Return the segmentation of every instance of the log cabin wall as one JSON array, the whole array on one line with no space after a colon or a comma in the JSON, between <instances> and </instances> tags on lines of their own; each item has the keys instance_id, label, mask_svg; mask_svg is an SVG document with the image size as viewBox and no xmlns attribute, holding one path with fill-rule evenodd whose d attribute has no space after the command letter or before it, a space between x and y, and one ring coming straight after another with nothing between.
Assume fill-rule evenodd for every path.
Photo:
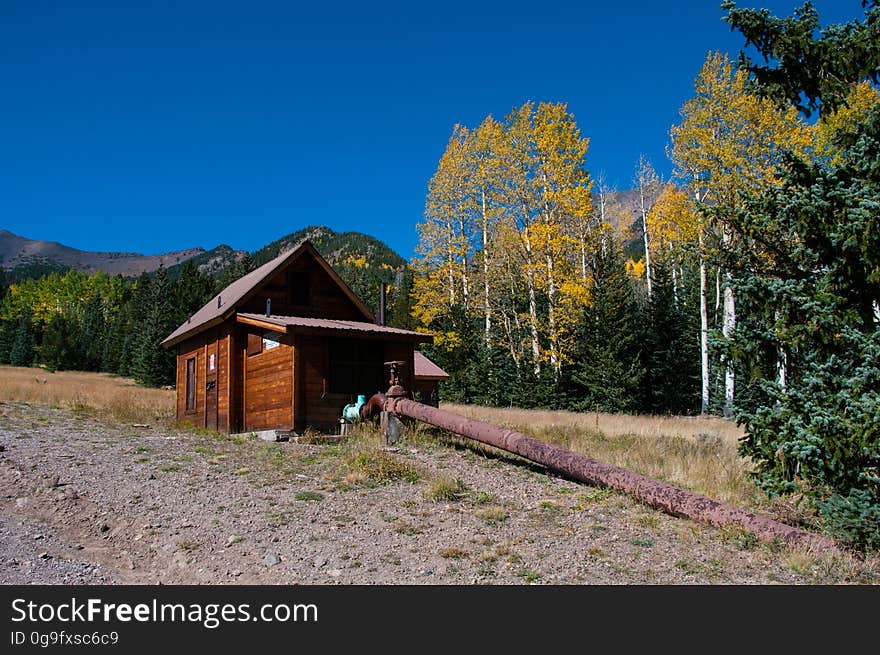
<instances>
[{"instance_id":1,"label":"log cabin wall","mask_svg":"<svg viewBox=\"0 0 880 655\"><path fill-rule=\"evenodd\" d=\"M251 431L271 429L291 429L293 425L293 372L294 352L292 336L279 333L271 333L272 341L277 341L278 345L274 347L267 347L268 342L263 339L265 331L259 328L249 328L246 332L245 346L243 406L244 410L243 431ZM257 352L247 346L249 340L252 344L258 341L262 344Z\"/></svg>"},{"instance_id":2,"label":"log cabin wall","mask_svg":"<svg viewBox=\"0 0 880 655\"><path fill-rule=\"evenodd\" d=\"M240 325L230 325L230 358L229 381L229 419L228 432L239 433L244 431L244 375L246 360L247 329Z\"/></svg>"},{"instance_id":3,"label":"log cabin wall","mask_svg":"<svg viewBox=\"0 0 880 655\"><path fill-rule=\"evenodd\" d=\"M234 378L232 367L232 342L233 326L230 321L218 328L217 355L217 370L218 408L217 429L223 432L231 432L231 382Z\"/></svg>"}]
</instances>

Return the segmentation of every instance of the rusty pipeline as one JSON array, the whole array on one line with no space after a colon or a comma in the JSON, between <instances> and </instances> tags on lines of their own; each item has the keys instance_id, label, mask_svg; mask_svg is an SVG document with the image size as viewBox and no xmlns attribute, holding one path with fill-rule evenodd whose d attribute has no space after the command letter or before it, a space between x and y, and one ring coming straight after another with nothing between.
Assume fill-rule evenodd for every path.
<instances>
[{"instance_id":1,"label":"rusty pipeline","mask_svg":"<svg viewBox=\"0 0 880 655\"><path fill-rule=\"evenodd\" d=\"M619 490L640 501L674 516L686 518L718 527L738 526L753 533L762 541L769 542L780 539L789 545L816 551L823 551L836 548L832 540L720 502L709 498L627 470L607 464L520 433L468 418L405 398L377 394L370 399L371 409L361 415L367 418L382 403L382 409L395 415L409 417L515 454L574 480Z\"/></svg>"},{"instance_id":2,"label":"rusty pipeline","mask_svg":"<svg viewBox=\"0 0 880 655\"><path fill-rule=\"evenodd\" d=\"M386 400L385 394L380 392L375 394L369 398L367 402L361 406L360 411L361 420L366 420L371 418L381 411L384 411Z\"/></svg>"}]
</instances>

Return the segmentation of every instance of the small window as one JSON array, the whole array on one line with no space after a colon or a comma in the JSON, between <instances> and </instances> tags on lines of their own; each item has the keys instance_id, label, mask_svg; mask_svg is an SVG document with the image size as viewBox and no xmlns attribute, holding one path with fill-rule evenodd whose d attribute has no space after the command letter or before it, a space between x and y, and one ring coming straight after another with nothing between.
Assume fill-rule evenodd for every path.
<instances>
[{"instance_id":1,"label":"small window","mask_svg":"<svg viewBox=\"0 0 880 655\"><path fill-rule=\"evenodd\" d=\"M290 304L298 306L310 306L310 277L308 271L289 271L287 280L288 288L288 297Z\"/></svg>"},{"instance_id":2,"label":"small window","mask_svg":"<svg viewBox=\"0 0 880 655\"><path fill-rule=\"evenodd\" d=\"M283 337L283 334L273 331L268 331L263 333L262 338L262 349L265 351L270 350L279 346Z\"/></svg>"},{"instance_id":3,"label":"small window","mask_svg":"<svg viewBox=\"0 0 880 655\"><path fill-rule=\"evenodd\" d=\"M367 341L331 340L329 344L329 391L333 393L370 395L383 389L383 359L384 351L382 342Z\"/></svg>"},{"instance_id":4,"label":"small window","mask_svg":"<svg viewBox=\"0 0 880 655\"><path fill-rule=\"evenodd\" d=\"M186 361L186 384L185 388L186 394L186 411L193 411L195 408L195 374L196 362L195 358L188 358Z\"/></svg>"},{"instance_id":5,"label":"small window","mask_svg":"<svg viewBox=\"0 0 880 655\"><path fill-rule=\"evenodd\" d=\"M248 333L247 338L247 355L251 356L262 353L262 335L254 333Z\"/></svg>"}]
</instances>

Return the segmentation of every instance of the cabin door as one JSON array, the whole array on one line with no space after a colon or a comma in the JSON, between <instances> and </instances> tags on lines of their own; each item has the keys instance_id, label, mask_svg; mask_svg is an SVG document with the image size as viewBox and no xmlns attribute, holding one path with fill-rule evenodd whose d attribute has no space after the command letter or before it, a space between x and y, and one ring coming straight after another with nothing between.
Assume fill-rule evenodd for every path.
<instances>
[{"instance_id":1,"label":"cabin door","mask_svg":"<svg viewBox=\"0 0 880 655\"><path fill-rule=\"evenodd\" d=\"M206 403L205 428L216 430L218 429L218 386L217 382L218 360L218 353L217 342L216 340L207 344L206 381Z\"/></svg>"}]
</instances>

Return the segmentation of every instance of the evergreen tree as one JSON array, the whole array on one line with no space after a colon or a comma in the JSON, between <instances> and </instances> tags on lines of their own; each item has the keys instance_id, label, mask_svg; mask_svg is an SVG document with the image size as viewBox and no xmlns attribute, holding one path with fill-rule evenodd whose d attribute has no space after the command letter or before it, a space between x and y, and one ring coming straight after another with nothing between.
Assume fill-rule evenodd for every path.
<instances>
[{"instance_id":1,"label":"evergreen tree","mask_svg":"<svg viewBox=\"0 0 880 655\"><path fill-rule=\"evenodd\" d=\"M163 348L160 342L177 327L176 310L171 284L164 268L160 268L147 286L147 289L136 295L137 300L145 304L135 307L135 319L134 326L137 331L133 361L132 374L136 381L147 386L156 386L173 384L175 377L175 354Z\"/></svg>"},{"instance_id":2,"label":"evergreen tree","mask_svg":"<svg viewBox=\"0 0 880 655\"><path fill-rule=\"evenodd\" d=\"M180 324L201 307L214 295L214 280L201 272L189 261L183 265L174 288L175 318L176 323Z\"/></svg>"},{"instance_id":3,"label":"evergreen tree","mask_svg":"<svg viewBox=\"0 0 880 655\"><path fill-rule=\"evenodd\" d=\"M880 544L880 420L880 239L880 105L876 104L857 121L831 138L838 156L811 162L791 158L774 190L752 196L731 224L738 237L723 253L734 274L733 283L751 320L738 327L728 354L750 373L748 406L740 407L738 419L747 429L741 452L756 461L756 482L769 493L799 493L820 509L829 527L844 541L862 545ZM868 22L826 28L816 39L811 9L801 10L806 18L785 22L762 13L730 9L730 22L776 64L774 68L748 66L757 87L783 103L809 102L803 109L822 108L823 120L840 104L842 91L866 78L877 80L878 43L876 30L880 7L872 1Z\"/></svg>"},{"instance_id":4,"label":"evergreen tree","mask_svg":"<svg viewBox=\"0 0 880 655\"><path fill-rule=\"evenodd\" d=\"M34 351L36 338L31 311L28 308L21 316L18 321L14 335L9 357L10 364L14 366L31 366L34 360Z\"/></svg>"},{"instance_id":5,"label":"evergreen tree","mask_svg":"<svg viewBox=\"0 0 880 655\"><path fill-rule=\"evenodd\" d=\"M647 308L648 319L642 342L645 366L643 410L659 414L689 414L700 410L700 376L698 340L693 337L697 326L692 325L695 312L685 310L684 299L685 289L676 292L667 260L659 259L654 263L653 278L653 292ZM691 307L697 306L698 298L694 298Z\"/></svg>"},{"instance_id":6,"label":"evergreen tree","mask_svg":"<svg viewBox=\"0 0 880 655\"><path fill-rule=\"evenodd\" d=\"M747 427L742 452L758 461L758 483L770 493L800 492L815 500L832 523L844 512L864 518L859 527L847 526L841 535L850 540L880 542L876 528L880 512L880 477L876 468L880 457L880 301L880 221L875 207L880 206L880 109L876 108L841 166L829 170L803 163L794 166L775 196L755 198L739 221L744 234L761 236L761 246L750 240L727 257L739 267L735 283L754 319L741 329L730 353L752 372L750 407L741 408L738 419ZM770 263L758 257L772 237L773 254Z\"/></svg>"},{"instance_id":7,"label":"evergreen tree","mask_svg":"<svg viewBox=\"0 0 880 655\"><path fill-rule=\"evenodd\" d=\"M105 344L107 329L102 298L96 292L88 301L83 312L83 316L79 332L79 360L78 367L84 370L95 371L102 370L101 362Z\"/></svg>"},{"instance_id":8,"label":"evergreen tree","mask_svg":"<svg viewBox=\"0 0 880 655\"><path fill-rule=\"evenodd\" d=\"M80 338L80 330L75 318L59 313L53 315L46 326L40 349L40 360L50 371L61 370L71 370L82 369L82 348L83 344Z\"/></svg>"},{"instance_id":9,"label":"evergreen tree","mask_svg":"<svg viewBox=\"0 0 880 655\"><path fill-rule=\"evenodd\" d=\"M16 321L0 319L0 365L10 364L10 355L14 341L17 325Z\"/></svg>"},{"instance_id":10,"label":"evergreen tree","mask_svg":"<svg viewBox=\"0 0 880 655\"><path fill-rule=\"evenodd\" d=\"M0 318L0 365L9 364L10 353L14 339L16 325L14 321L4 319ZM0 266L0 304L6 296L8 289L8 283L4 269Z\"/></svg>"},{"instance_id":11,"label":"evergreen tree","mask_svg":"<svg viewBox=\"0 0 880 655\"><path fill-rule=\"evenodd\" d=\"M846 103L852 82L868 78L876 84L880 81L880 2L876 0L862 0L862 6L866 8L866 20L832 25L821 29L817 10L807 1L792 17L778 18L765 9L739 9L732 0L724 0L720 8L728 12L724 20L745 37L747 46L753 46L761 57L758 64L741 52L739 66L750 73L753 88L758 92L775 100L782 106L793 105L808 116L818 108L823 115Z\"/></svg>"},{"instance_id":12,"label":"evergreen tree","mask_svg":"<svg viewBox=\"0 0 880 655\"><path fill-rule=\"evenodd\" d=\"M624 412L633 410L637 404L643 373L637 334L638 319L634 296L627 277L625 263L617 245L610 239L606 247L597 253L594 274L595 286L591 305L584 310L578 329L571 374L572 394L570 401L571 408L580 411Z\"/></svg>"}]
</instances>

